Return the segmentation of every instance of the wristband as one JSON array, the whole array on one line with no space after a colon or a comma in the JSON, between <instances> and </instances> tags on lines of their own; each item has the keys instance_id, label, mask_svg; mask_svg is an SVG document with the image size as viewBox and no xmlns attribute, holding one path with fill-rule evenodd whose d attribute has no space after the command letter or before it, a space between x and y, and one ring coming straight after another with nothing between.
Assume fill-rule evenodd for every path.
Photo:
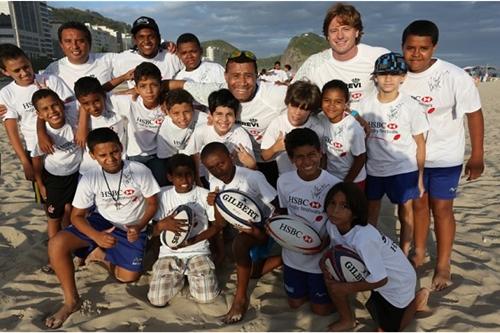
<instances>
[{"instance_id":1,"label":"wristband","mask_svg":"<svg viewBox=\"0 0 500 333\"><path fill-rule=\"evenodd\" d=\"M355 110L351 110L351 113L350 114L354 117L358 116L359 114L359 112Z\"/></svg>"}]
</instances>

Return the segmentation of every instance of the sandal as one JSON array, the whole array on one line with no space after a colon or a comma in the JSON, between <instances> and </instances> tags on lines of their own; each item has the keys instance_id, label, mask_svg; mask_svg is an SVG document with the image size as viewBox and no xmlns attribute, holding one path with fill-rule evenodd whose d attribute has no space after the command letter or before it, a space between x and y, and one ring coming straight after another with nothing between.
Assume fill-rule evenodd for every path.
<instances>
[{"instance_id":1,"label":"sandal","mask_svg":"<svg viewBox=\"0 0 500 333\"><path fill-rule=\"evenodd\" d=\"M47 264L41 267L41 271L47 274L53 274L55 273L53 269L50 265L51 264Z\"/></svg>"}]
</instances>

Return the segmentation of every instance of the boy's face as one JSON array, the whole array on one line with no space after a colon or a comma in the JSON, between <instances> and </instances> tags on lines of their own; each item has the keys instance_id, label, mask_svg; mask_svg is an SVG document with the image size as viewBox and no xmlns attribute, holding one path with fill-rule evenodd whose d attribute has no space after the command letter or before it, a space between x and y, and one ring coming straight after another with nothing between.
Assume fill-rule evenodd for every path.
<instances>
[{"instance_id":1,"label":"boy's face","mask_svg":"<svg viewBox=\"0 0 500 333\"><path fill-rule=\"evenodd\" d=\"M97 117L101 116L104 111L105 107L105 103L104 96L98 93L90 93L90 94L78 97L78 100L83 110L92 116Z\"/></svg>"},{"instance_id":2,"label":"boy's face","mask_svg":"<svg viewBox=\"0 0 500 333\"><path fill-rule=\"evenodd\" d=\"M55 98L52 96L48 96L39 100L38 100L35 106L39 118L45 121L53 128L59 128L63 126L65 122L64 113L64 105L60 99Z\"/></svg>"},{"instance_id":3,"label":"boy's face","mask_svg":"<svg viewBox=\"0 0 500 333\"><path fill-rule=\"evenodd\" d=\"M311 113L309 110L306 110L299 107L291 106L293 105L288 105L287 117L290 124L295 127L301 126L306 123Z\"/></svg>"},{"instance_id":4,"label":"boy's face","mask_svg":"<svg viewBox=\"0 0 500 333\"><path fill-rule=\"evenodd\" d=\"M250 62L248 63L240 63L232 62L227 65L227 71L225 74L225 78L228 84L228 88L234 96L237 99L241 102L246 102L252 99L256 89L256 83L257 77L256 73L255 64Z\"/></svg>"},{"instance_id":5,"label":"boy's face","mask_svg":"<svg viewBox=\"0 0 500 333\"><path fill-rule=\"evenodd\" d=\"M236 119L235 112L232 108L220 106L218 106L211 115L213 125L215 130L219 135L223 135L227 134L235 123Z\"/></svg>"},{"instance_id":6,"label":"boy's face","mask_svg":"<svg viewBox=\"0 0 500 333\"><path fill-rule=\"evenodd\" d=\"M423 36L409 35L406 39L403 45L403 55L406 62L411 72L418 73L422 72L429 68L432 64L432 57L436 47L432 42L432 38L429 36Z\"/></svg>"},{"instance_id":7,"label":"boy's face","mask_svg":"<svg viewBox=\"0 0 500 333\"><path fill-rule=\"evenodd\" d=\"M67 28L69 29L64 29L61 33L61 38L60 45L61 49L65 55L72 64L84 64L88 59L91 46L84 33L77 29Z\"/></svg>"},{"instance_id":8,"label":"boy's face","mask_svg":"<svg viewBox=\"0 0 500 333\"><path fill-rule=\"evenodd\" d=\"M334 224L342 231L350 230L353 218L352 212L347 202L345 194L341 192L337 192L332 198L328 204L326 208L326 212L330 222Z\"/></svg>"},{"instance_id":9,"label":"boy's face","mask_svg":"<svg viewBox=\"0 0 500 333\"><path fill-rule=\"evenodd\" d=\"M154 58L158 52L158 48L160 43L160 41L155 31L149 28L141 28L133 37L134 42L138 49L140 55L146 58Z\"/></svg>"},{"instance_id":10,"label":"boy's face","mask_svg":"<svg viewBox=\"0 0 500 333\"><path fill-rule=\"evenodd\" d=\"M310 181L316 179L321 173L320 163L321 161L321 153L316 147L309 145L297 146L293 151L293 158L291 159L292 163L296 166L299 177L306 181Z\"/></svg>"},{"instance_id":11,"label":"boy's face","mask_svg":"<svg viewBox=\"0 0 500 333\"><path fill-rule=\"evenodd\" d=\"M122 167L122 145L114 142L106 142L104 143L96 144L90 154L91 157L96 160L103 170L109 173L116 173L120 171Z\"/></svg>"},{"instance_id":12,"label":"boy's face","mask_svg":"<svg viewBox=\"0 0 500 333\"><path fill-rule=\"evenodd\" d=\"M145 104L153 104L153 105L157 103L160 92L161 87L160 86L160 82L157 80L152 78L142 77L136 84L135 88L136 92L140 95L143 100Z\"/></svg>"},{"instance_id":13,"label":"boy's face","mask_svg":"<svg viewBox=\"0 0 500 333\"><path fill-rule=\"evenodd\" d=\"M195 42L188 42L179 44L177 50L177 54L180 59L185 66L187 71L191 71L195 69L200 65L202 56L202 51Z\"/></svg>"},{"instance_id":14,"label":"boy's face","mask_svg":"<svg viewBox=\"0 0 500 333\"><path fill-rule=\"evenodd\" d=\"M187 166L178 166L172 174L167 174L168 179L174 186L177 193L185 193L189 192L193 188L194 180L194 171Z\"/></svg>"},{"instance_id":15,"label":"boy's face","mask_svg":"<svg viewBox=\"0 0 500 333\"><path fill-rule=\"evenodd\" d=\"M222 152L217 151L203 159L202 162L209 172L214 176L222 181L226 184L230 183L234 177L235 167L232 160L230 156L225 154Z\"/></svg>"},{"instance_id":16,"label":"boy's face","mask_svg":"<svg viewBox=\"0 0 500 333\"><path fill-rule=\"evenodd\" d=\"M20 56L19 58L13 59L4 60L4 67L6 68L1 70L3 74L7 76L12 78L19 86L28 86L34 83L34 73L31 62L24 56Z\"/></svg>"},{"instance_id":17,"label":"boy's face","mask_svg":"<svg viewBox=\"0 0 500 333\"><path fill-rule=\"evenodd\" d=\"M343 22L339 16L335 16L332 20L329 25L328 30L328 35L327 39L334 54L338 58L342 58L342 60L348 60L352 58L356 55L357 51L356 43L356 39L359 35L359 31L355 28Z\"/></svg>"},{"instance_id":18,"label":"boy's face","mask_svg":"<svg viewBox=\"0 0 500 333\"><path fill-rule=\"evenodd\" d=\"M171 118L173 123L178 127L182 129L187 128L190 124L192 120L194 112L192 104L188 103L183 103L179 104L174 104L167 112L168 116Z\"/></svg>"},{"instance_id":19,"label":"boy's face","mask_svg":"<svg viewBox=\"0 0 500 333\"><path fill-rule=\"evenodd\" d=\"M347 109L347 105L344 94L341 90L337 89L328 89L323 93L322 102L322 109L326 117L332 122L338 122L342 119L344 111L348 110Z\"/></svg>"},{"instance_id":20,"label":"boy's face","mask_svg":"<svg viewBox=\"0 0 500 333\"><path fill-rule=\"evenodd\" d=\"M387 94L393 93L398 91L400 86L403 82L405 78L405 74L376 74L375 77L375 81L379 90Z\"/></svg>"}]
</instances>

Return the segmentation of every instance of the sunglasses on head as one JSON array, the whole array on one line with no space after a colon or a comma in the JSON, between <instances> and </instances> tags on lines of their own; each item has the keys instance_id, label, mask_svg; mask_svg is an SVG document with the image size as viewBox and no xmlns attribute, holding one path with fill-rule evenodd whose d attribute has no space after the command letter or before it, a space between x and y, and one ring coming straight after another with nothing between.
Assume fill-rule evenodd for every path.
<instances>
[{"instance_id":1,"label":"sunglasses on head","mask_svg":"<svg viewBox=\"0 0 500 333\"><path fill-rule=\"evenodd\" d=\"M253 61L256 61L257 59L254 53L250 51L246 50L234 50L230 55L227 60L228 61L240 58L246 58Z\"/></svg>"}]
</instances>

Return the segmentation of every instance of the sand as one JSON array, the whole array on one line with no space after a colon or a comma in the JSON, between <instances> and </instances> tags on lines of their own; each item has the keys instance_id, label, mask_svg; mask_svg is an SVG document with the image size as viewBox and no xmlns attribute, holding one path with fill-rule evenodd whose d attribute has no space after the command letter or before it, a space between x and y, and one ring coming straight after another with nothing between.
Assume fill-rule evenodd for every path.
<instances>
[{"instance_id":1,"label":"sand","mask_svg":"<svg viewBox=\"0 0 500 333\"><path fill-rule=\"evenodd\" d=\"M223 270L218 273L223 292L213 304L196 304L188 298L186 291L176 296L166 308L153 308L146 300L150 271L143 275L137 283L127 285L118 283L111 279L103 268L95 264L79 268L76 274L77 284L84 303L80 311L73 314L61 329L71 331L93 331L97 330L118 331L323 331L337 316L320 317L312 314L307 304L296 311L288 308L282 284L282 273L280 269L250 283L252 293L249 311L242 322L224 327L218 318L227 311L233 296L236 276L232 262L228 260ZM457 331L499 331L500 279L500 235L498 202L500 198L500 150L495 148L500 139L500 97L500 81L479 84L486 126L485 155L486 171L478 181L468 182L462 179L455 207L457 222L457 233L452 259L452 273L453 285L444 291L432 293L428 302L433 312L412 322L407 331L434 331L438 330ZM19 162L9 144L2 125L0 132L1 169L0 186L0 329L11 331L33 331L44 330L44 318L60 306L62 295L56 276L43 273L40 268L46 261L46 224L43 209L33 202L30 182L25 181ZM353 302L359 324L356 331L373 331L375 327L363 305L369 293L359 293ZM419 286L430 286L435 255L434 236L431 232L429 239L430 259L419 274ZM393 208L385 202L380 225L385 233L396 239L396 219Z\"/></svg>"}]
</instances>

